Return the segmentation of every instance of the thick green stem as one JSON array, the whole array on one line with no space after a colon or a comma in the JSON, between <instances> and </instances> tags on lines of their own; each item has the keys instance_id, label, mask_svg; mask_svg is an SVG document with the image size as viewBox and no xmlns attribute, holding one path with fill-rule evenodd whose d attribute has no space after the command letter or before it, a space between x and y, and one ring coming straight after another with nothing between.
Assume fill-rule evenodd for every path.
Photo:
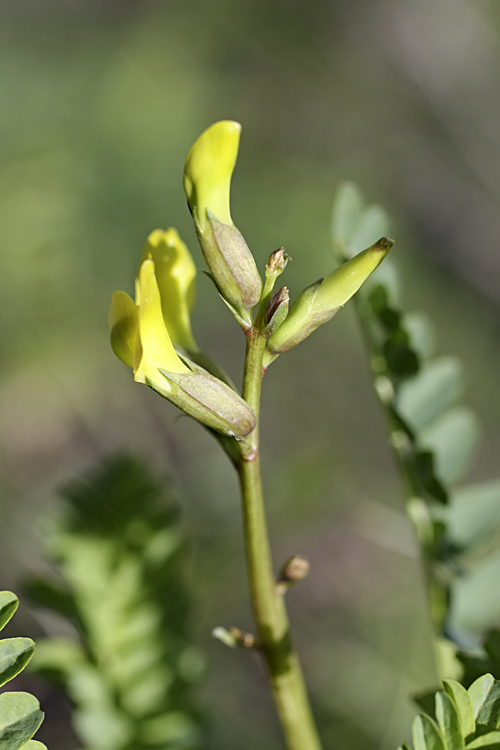
<instances>
[{"instance_id":1,"label":"thick green stem","mask_svg":"<svg viewBox=\"0 0 500 750\"><path fill-rule=\"evenodd\" d=\"M259 419L263 353L265 345L265 338L254 328L247 336L247 348L243 387L243 397L253 408L257 417L257 426L251 436L252 444L252 454L239 462L238 469L241 486L245 539L251 599L260 644L268 669L274 698L289 750L322 750L314 723L299 661L291 641L289 622L283 595L277 591L272 562L262 489L259 448Z\"/></svg>"}]
</instances>

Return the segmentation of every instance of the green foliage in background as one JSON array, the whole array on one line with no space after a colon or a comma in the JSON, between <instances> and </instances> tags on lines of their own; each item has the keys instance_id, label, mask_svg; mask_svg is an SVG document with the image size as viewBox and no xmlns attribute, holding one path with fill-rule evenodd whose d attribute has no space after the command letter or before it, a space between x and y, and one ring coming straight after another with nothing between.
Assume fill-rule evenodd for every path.
<instances>
[{"instance_id":1,"label":"green foliage in background","mask_svg":"<svg viewBox=\"0 0 500 750\"><path fill-rule=\"evenodd\" d=\"M85 747L94 750L151 750L155 748L194 750L202 745L202 724L191 695L191 688L203 669L203 659L187 638L188 600L182 573L182 563L185 540L176 509L163 486L153 479L141 463L127 457L119 457L107 461L86 481L73 484L64 494L64 510L49 536L49 552L59 577L33 580L27 585L30 595L38 604L64 616L74 627L80 638L53 638L42 641L33 664L35 671L64 686L75 706L74 719L75 730Z\"/></svg>"},{"instance_id":2,"label":"green foliage in background","mask_svg":"<svg viewBox=\"0 0 500 750\"><path fill-rule=\"evenodd\" d=\"M2 692L0 696L0 749L5 750L47 750L44 744L31 739L42 723L44 715L40 708L38 700L32 695L25 692ZM29 638L16 637L0 640L0 686L4 685L18 675L26 666L33 656L35 649L35 643ZM19 603L17 596L9 591L1 591L0 596L0 630L4 628L16 611Z\"/></svg>"},{"instance_id":3,"label":"green foliage in background","mask_svg":"<svg viewBox=\"0 0 500 750\"><path fill-rule=\"evenodd\" d=\"M367 345L375 389L386 415L390 440L405 488L407 511L414 525L424 561L432 620L438 638L441 676L461 676L466 685L488 670L498 675L500 664L499 632L494 630L486 639L483 652L477 650L480 633L497 621L500 614L500 599L495 593L500 572L500 480L465 486L461 484L475 456L480 430L475 414L461 403L464 387L463 365L453 356L435 356L435 336L432 324L422 312L405 313L400 304L400 280L393 261L388 259L356 296L356 307ZM335 253L340 260L346 260L388 230L389 220L383 209L375 205L366 207L359 189L350 182L339 187L334 206L332 234Z\"/></svg>"},{"instance_id":4,"label":"green foliage in background","mask_svg":"<svg viewBox=\"0 0 500 750\"><path fill-rule=\"evenodd\" d=\"M467 691L460 683L453 680L443 680L444 691L438 691L435 695L434 711L432 717L421 713L414 721L412 731L414 750L474 750L478 748L493 750L500 748L500 731L497 731L500 723L500 682L496 681L491 674L485 674L474 682ZM409 750L408 745L402 745L398 750Z\"/></svg>"}]
</instances>

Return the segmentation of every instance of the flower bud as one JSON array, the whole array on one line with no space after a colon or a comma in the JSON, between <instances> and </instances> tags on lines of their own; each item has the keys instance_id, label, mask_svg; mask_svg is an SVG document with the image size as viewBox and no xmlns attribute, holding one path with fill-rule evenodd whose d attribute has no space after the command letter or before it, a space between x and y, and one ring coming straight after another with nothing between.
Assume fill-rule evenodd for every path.
<instances>
[{"instance_id":1,"label":"flower bud","mask_svg":"<svg viewBox=\"0 0 500 750\"><path fill-rule=\"evenodd\" d=\"M271 336L282 324L288 315L289 301L289 291L287 287L283 287L275 292L268 303L265 314L265 326L262 331L265 336Z\"/></svg>"},{"instance_id":2,"label":"flower bud","mask_svg":"<svg viewBox=\"0 0 500 750\"><path fill-rule=\"evenodd\" d=\"M391 240L383 238L376 243L339 267L324 279L316 282L302 292L292 306L287 318L277 331L269 338L267 346L270 354L275 356L291 349L303 340L321 325L331 319L338 310L352 297L362 284L377 267L390 250L393 244Z\"/></svg>"},{"instance_id":3,"label":"flower bud","mask_svg":"<svg viewBox=\"0 0 500 750\"><path fill-rule=\"evenodd\" d=\"M150 233L143 251L140 266L146 260L150 259L154 262L156 278L160 294L163 317L173 344L188 350L197 350L197 346L191 328L190 313L194 303L196 267L190 253L175 228L170 228L166 231L158 229ZM135 303L139 304L141 300L137 299Z\"/></svg>"},{"instance_id":4,"label":"flower bud","mask_svg":"<svg viewBox=\"0 0 500 750\"><path fill-rule=\"evenodd\" d=\"M282 247L270 254L266 269L266 277L277 277L285 270L290 258L286 253L284 247Z\"/></svg>"},{"instance_id":5,"label":"flower bud","mask_svg":"<svg viewBox=\"0 0 500 750\"><path fill-rule=\"evenodd\" d=\"M191 148L186 161L184 173L184 187L202 251L210 271L222 295L246 323L251 326L249 311L259 302L262 286L262 282L253 257L242 235L233 224L230 213L230 183L237 157L241 127L238 122L222 121L216 123L203 132Z\"/></svg>"}]
</instances>

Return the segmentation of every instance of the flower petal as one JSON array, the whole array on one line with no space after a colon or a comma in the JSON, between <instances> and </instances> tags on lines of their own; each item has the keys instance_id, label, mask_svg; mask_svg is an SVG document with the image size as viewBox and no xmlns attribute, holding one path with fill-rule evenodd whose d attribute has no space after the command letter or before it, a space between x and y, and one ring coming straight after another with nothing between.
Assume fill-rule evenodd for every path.
<instances>
[{"instance_id":1,"label":"flower petal","mask_svg":"<svg viewBox=\"0 0 500 750\"><path fill-rule=\"evenodd\" d=\"M109 312L108 319L111 330L111 345L116 356L127 365L132 368L134 367L134 353L139 327L137 309L135 304L128 294L122 291L118 291L113 294L111 306Z\"/></svg>"},{"instance_id":2,"label":"flower petal","mask_svg":"<svg viewBox=\"0 0 500 750\"><path fill-rule=\"evenodd\" d=\"M155 266L153 260L147 260L142 263L139 273L139 293L140 297L139 314L139 332L142 354L139 364L134 374L135 380L139 382L154 381L158 378L158 368L173 372L189 372L175 351L164 322L161 305L161 300L155 273Z\"/></svg>"},{"instance_id":3,"label":"flower petal","mask_svg":"<svg viewBox=\"0 0 500 750\"><path fill-rule=\"evenodd\" d=\"M232 225L230 210L230 184L238 153L241 125L233 121L219 121L204 131L194 143L186 159L184 174L184 187L190 208L192 213L196 213L196 217L201 233L205 230L208 209L223 223Z\"/></svg>"},{"instance_id":4,"label":"flower petal","mask_svg":"<svg viewBox=\"0 0 500 750\"><path fill-rule=\"evenodd\" d=\"M173 344L189 350L197 350L197 346L192 333L190 318L190 311L193 307L196 267L188 249L174 228L170 228L166 231L159 229L153 231L148 238L142 254L141 263L148 259L153 260L155 267L155 273L160 293L163 317Z\"/></svg>"}]
</instances>

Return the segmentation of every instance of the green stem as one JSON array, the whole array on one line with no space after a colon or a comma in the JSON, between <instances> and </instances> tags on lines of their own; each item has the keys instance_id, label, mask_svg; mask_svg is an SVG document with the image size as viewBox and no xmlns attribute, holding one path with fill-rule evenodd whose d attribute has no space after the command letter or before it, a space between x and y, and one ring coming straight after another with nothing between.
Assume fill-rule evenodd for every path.
<instances>
[{"instance_id":1,"label":"green stem","mask_svg":"<svg viewBox=\"0 0 500 750\"><path fill-rule=\"evenodd\" d=\"M283 595L278 592L273 569L262 488L259 447L259 418L263 355L266 340L255 327L247 336L247 347L243 387L243 397L253 408L257 417L257 426L251 436L253 450L249 458L240 460L238 466L241 488L247 561L252 606L257 627L260 646L268 668L273 695L289 750L321 750L298 657L292 645L289 622Z\"/></svg>"}]
</instances>

